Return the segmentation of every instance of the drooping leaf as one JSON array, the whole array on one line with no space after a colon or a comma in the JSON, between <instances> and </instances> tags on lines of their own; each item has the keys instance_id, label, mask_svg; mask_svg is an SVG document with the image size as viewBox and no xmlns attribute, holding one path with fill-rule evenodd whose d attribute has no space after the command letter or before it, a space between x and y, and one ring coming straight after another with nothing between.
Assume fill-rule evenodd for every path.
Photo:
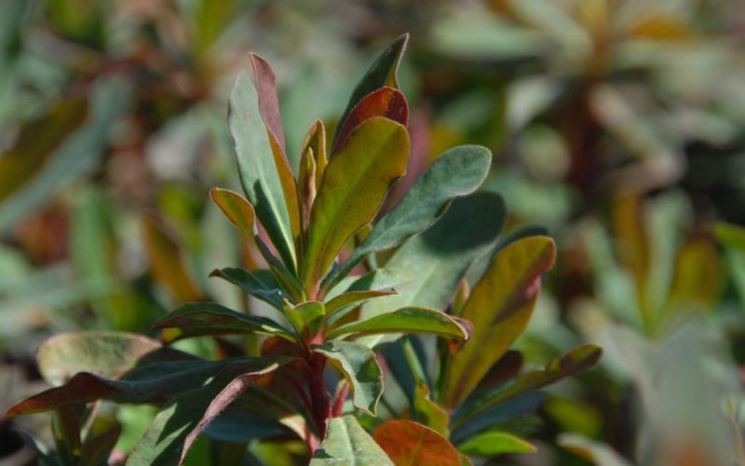
<instances>
[{"instance_id":1,"label":"drooping leaf","mask_svg":"<svg viewBox=\"0 0 745 466\"><path fill-rule=\"evenodd\" d=\"M223 412L240 396L251 387L255 385L260 378L269 374L277 369L280 366L276 363L259 370L241 374L235 378L212 399L204 413L195 427L189 432L184 441L184 445L181 454L179 465L183 464L187 454L196 439L215 418Z\"/></svg>"},{"instance_id":2,"label":"drooping leaf","mask_svg":"<svg viewBox=\"0 0 745 466\"><path fill-rule=\"evenodd\" d=\"M379 209L391 183L404 174L409 154L409 136L404 126L382 117L375 117L364 122L352 134L347 143L327 167L311 213L311 217L302 267L303 285L312 298L322 278L347 240L361 228L371 221Z\"/></svg>"},{"instance_id":3,"label":"drooping leaf","mask_svg":"<svg viewBox=\"0 0 745 466\"><path fill-rule=\"evenodd\" d=\"M283 302L284 296L279 285L276 280L275 276L268 270L257 270L251 271L239 268L224 268L215 270L209 275L212 277L218 277L226 280L236 285L248 294L269 304L279 310L283 310Z\"/></svg>"},{"instance_id":4,"label":"drooping leaf","mask_svg":"<svg viewBox=\"0 0 745 466\"><path fill-rule=\"evenodd\" d=\"M485 179L491 164L491 152L484 147L463 145L449 150L440 155L412 186L398 205L375 224L374 228L361 245L357 247L338 272L333 275L337 279L346 275L362 260L370 254L395 247L407 238L428 228L442 216L453 199L472 193Z\"/></svg>"},{"instance_id":5,"label":"drooping leaf","mask_svg":"<svg viewBox=\"0 0 745 466\"><path fill-rule=\"evenodd\" d=\"M402 245L385 265L385 269L409 271L413 272L406 283L396 287L399 294L380 298L365 304L362 309L361 318L366 319L391 312L403 307L418 306L436 309L443 309L447 307L461 279L472 263L492 246L501 227L504 216L504 209L501 197L496 194L484 192L456 200L443 217L432 227L426 231L409 239ZM374 345L385 340L379 336L364 337L365 343Z\"/></svg>"},{"instance_id":6,"label":"drooping leaf","mask_svg":"<svg viewBox=\"0 0 745 466\"><path fill-rule=\"evenodd\" d=\"M409 38L408 34L404 34L391 43L377 58L356 86L352 94L344 112L339 120L338 128L342 128L356 105L367 95L383 86L398 87L397 78L396 73L407 44ZM335 141L340 131L336 130Z\"/></svg>"},{"instance_id":7,"label":"drooping leaf","mask_svg":"<svg viewBox=\"0 0 745 466\"><path fill-rule=\"evenodd\" d=\"M464 346L447 360L444 371L442 395L445 406L455 407L464 401L495 362L499 360L526 327L536 302L541 282L540 275L551 268L555 259L555 246L552 238L537 236L516 241L498 252L482 279L477 283L464 307L461 317L473 322L474 330L470 344Z\"/></svg>"},{"instance_id":8,"label":"drooping leaf","mask_svg":"<svg viewBox=\"0 0 745 466\"><path fill-rule=\"evenodd\" d=\"M432 429L421 424L407 420L389 420L377 427L373 433L373 437L391 459L396 466L414 466L421 465L444 466L461 466L460 456L454 446L444 437Z\"/></svg>"},{"instance_id":9,"label":"drooping leaf","mask_svg":"<svg viewBox=\"0 0 745 466\"><path fill-rule=\"evenodd\" d=\"M280 169L275 162L270 133L262 120L260 109L260 96L249 75L243 71L236 80L229 100L229 126L237 159L238 169L242 186L249 201L254 207L256 215L264 227L288 269L295 270L295 258L294 239L290 217L280 176Z\"/></svg>"},{"instance_id":10,"label":"drooping leaf","mask_svg":"<svg viewBox=\"0 0 745 466\"><path fill-rule=\"evenodd\" d=\"M340 127L336 136L332 156L338 152L345 144L352 131L360 124L367 119L378 116L384 117L400 123L405 126L408 124L408 119L409 115L408 104L403 93L397 89L387 86L376 90L363 97L361 101L357 104L344 122L344 126Z\"/></svg>"},{"instance_id":11,"label":"drooping leaf","mask_svg":"<svg viewBox=\"0 0 745 466\"><path fill-rule=\"evenodd\" d=\"M254 228L255 212L253 206L238 193L227 189L219 188L212 188L209 193L212 200L221 210L231 223L237 227L239 231L252 241L254 237Z\"/></svg>"},{"instance_id":12,"label":"drooping leaf","mask_svg":"<svg viewBox=\"0 0 745 466\"><path fill-rule=\"evenodd\" d=\"M503 454L512 453L532 453L537 451L536 447L527 441L507 432L495 431L489 431L471 438L457 446L458 451L472 456L487 457Z\"/></svg>"},{"instance_id":13,"label":"drooping leaf","mask_svg":"<svg viewBox=\"0 0 745 466\"><path fill-rule=\"evenodd\" d=\"M314 347L314 351L327 357L331 365L335 367L342 373L352 389L352 399L354 406L374 416L378 401L382 395L383 383L383 374L377 362L374 352L365 346L356 343L334 340L326 342L322 345Z\"/></svg>"},{"instance_id":14,"label":"drooping leaf","mask_svg":"<svg viewBox=\"0 0 745 466\"><path fill-rule=\"evenodd\" d=\"M47 340L39 347L36 358L39 371L47 382L54 385L62 384L78 372L85 371L92 372L106 378L117 378L134 368L138 360L146 355L162 348L162 344L155 340L139 335L120 332L95 332L68 333L57 335Z\"/></svg>"},{"instance_id":15,"label":"drooping leaf","mask_svg":"<svg viewBox=\"0 0 745 466\"><path fill-rule=\"evenodd\" d=\"M325 315L325 309L323 303L316 301L306 301L295 306L285 303L285 314L299 336L314 336L318 331Z\"/></svg>"},{"instance_id":16,"label":"drooping leaf","mask_svg":"<svg viewBox=\"0 0 745 466\"><path fill-rule=\"evenodd\" d=\"M185 338L207 335L221 335L255 333L272 336L277 336L294 342L293 335L274 321L264 317L243 314L214 303L190 303L177 309L154 324L152 328L161 330L161 340L168 343Z\"/></svg>"},{"instance_id":17,"label":"drooping leaf","mask_svg":"<svg viewBox=\"0 0 745 466\"><path fill-rule=\"evenodd\" d=\"M497 389L469 403L465 409L457 417L456 424L460 425L473 416L492 407L531 391L537 390L546 386L590 368L597 363L602 354L602 348L589 344L577 347L551 362L543 369L535 370L520 376L508 386L502 389Z\"/></svg>"},{"instance_id":18,"label":"drooping leaf","mask_svg":"<svg viewBox=\"0 0 745 466\"><path fill-rule=\"evenodd\" d=\"M200 386L217 374L226 370L253 366L260 363L262 359L236 358L219 361L210 361L195 359L185 359L165 361L145 362L132 369L122 379L108 379L89 372L79 372L63 385L49 389L20 402L10 408L6 414L10 417L25 414L30 414L47 411L61 407L78 405L101 399L107 399L124 403L161 402L169 399L178 394Z\"/></svg>"},{"instance_id":19,"label":"drooping leaf","mask_svg":"<svg viewBox=\"0 0 745 466\"><path fill-rule=\"evenodd\" d=\"M362 427L352 415L334 418L328 421L326 437L311 459L310 466L334 466L338 465L351 466L394 466L386 454Z\"/></svg>"},{"instance_id":20,"label":"drooping leaf","mask_svg":"<svg viewBox=\"0 0 745 466\"><path fill-rule=\"evenodd\" d=\"M420 307L406 307L387 314L379 315L368 319L360 320L331 329L327 334L327 338L336 338L347 335L352 337L366 335L386 333L418 333L431 334L452 339L464 340L468 339L468 332L462 323L442 311Z\"/></svg>"},{"instance_id":21,"label":"drooping leaf","mask_svg":"<svg viewBox=\"0 0 745 466\"><path fill-rule=\"evenodd\" d=\"M153 465L174 466L178 464L187 435L195 428L215 397L237 376L251 372L259 372L271 367L279 362L275 359L256 358L250 361L245 361L239 365L228 367L217 373L203 386L190 387L189 391L185 390L166 404L161 410L134 447L126 462L126 466L146 466Z\"/></svg>"},{"instance_id":22,"label":"drooping leaf","mask_svg":"<svg viewBox=\"0 0 745 466\"><path fill-rule=\"evenodd\" d=\"M173 300L179 304L203 299L203 294L189 272L177 244L157 221L150 217L144 217L143 222L143 228L145 248L154 277L168 292Z\"/></svg>"}]
</instances>

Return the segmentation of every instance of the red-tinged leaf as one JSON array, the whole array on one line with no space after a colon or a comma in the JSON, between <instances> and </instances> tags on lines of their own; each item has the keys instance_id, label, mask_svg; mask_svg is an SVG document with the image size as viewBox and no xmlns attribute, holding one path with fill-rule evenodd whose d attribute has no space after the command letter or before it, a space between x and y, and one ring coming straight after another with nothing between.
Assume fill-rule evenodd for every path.
<instances>
[{"instance_id":1,"label":"red-tinged leaf","mask_svg":"<svg viewBox=\"0 0 745 466\"><path fill-rule=\"evenodd\" d=\"M491 368L504 354L527 326L537 299L541 281L540 275L552 268L555 258L555 245L551 237L535 236L518 240L506 246L495 255L482 279L477 283L463 308L461 316L472 322L474 330L471 340L446 361L442 391L442 402L449 407L456 407L465 400Z\"/></svg>"},{"instance_id":2,"label":"red-tinged leaf","mask_svg":"<svg viewBox=\"0 0 745 466\"><path fill-rule=\"evenodd\" d=\"M350 305L355 304L359 305L371 299L378 297L388 296L398 293L393 289L385 289L383 290L371 290L349 291L335 297L325 304L326 312L329 316L338 311L341 310Z\"/></svg>"},{"instance_id":3,"label":"red-tinged leaf","mask_svg":"<svg viewBox=\"0 0 745 466\"><path fill-rule=\"evenodd\" d=\"M298 192L301 216L301 229L303 233L307 232L310 219L310 215L317 191L316 186L316 164L313 149L309 148L303 152L300 162L299 181Z\"/></svg>"},{"instance_id":4,"label":"red-tinged leaf","mask_svg":"<svg viewBox=\"0 0 745 466\"><path fill-rule=\"evenodd\" d=\"M460 456L454 446L444 437L432 429L412 421L404 420L390 420L377 427L373 434L374 439L392 460L396 466L417 466L421 465L436 466L461 466Z\"/></svg>"},{"instance_id":5,"label":"red-tinged leaf","mask_svg":"<svg viewBox=\"0 0 745 466\"><path fill-rule=\"evenodd\" d=\"M291 230L296 242L300 239L301 225L300 210L297 184L286 156L274 136L270 133L270 141L271 151L277 168L277 172L287 207L290 221Z\"/></svg>"},{"instance_id":6,"label":"red-tinged leaf","mask_svg":"<svg viewBox=\"0 0 745 466\"><path fill-rule=\"evenodd\" d=\"M108 460L118 440L122 430L121 426L116 425L94 436L89 437L86 441L83 446L81 458L81 465L90 466L105 466L109 464Z\"/></svg>"},{"instance_id":7,"label":"red-tinged leaf","mask_svg":"<svg viewBox=\"0 0 745 466\"><path fill-rule=\"evenodd\" d=\"M380 116L385 117L400 123L405 126L408 124L409 113L408 104L403 93L397 89L387 86L376 90L364 97L354 108L344 123L335 139L335 143L332 152L332 157L343 147L352 131L360 124L364 121L373 117Z\"/></svg>"},{"instance_id":8,"label":"red-tinged leaf","mask_svg":"<svg viewBox=\"0 0 745 466\"><path fill-rule=\"evenodd\" d=\"M215 187L210 190L210 196L214 204L218 206L231 223L235 226L252 241L254 241L254 230L255 212L253 206L242 196L238 193L231 190Z\"/></svg>"},{"instance_id":9,"label":"red-tinged leaf","mask_svg":"<svg viewBox=\"0 0 745 466\"><path fill-rule=\"evenodd\" d=\"M189 433L185 438L180 460L179 465L183 464L187 454L196 439L215 418L224 411L239 397L248 389L256 384L260 378L275 371L280 366L276 363L261 370L240 375L234 379L221 391L212 400L198 423Z\"/></svg>"},{"instance_id":10,"label":"red-tinged leaf","mask_svg":"<svg viewBox=\"0 0 745 466\"><path fill-rule=\"evenodd\" d=\"M156 220L150 217L144 217L143 223L145 250L148 257L153 274L157 282L165 288L176 303L201 300L205 297L188 271L186 264L183 259L179 246Z\"/></svg>"},{"instance_id":11,"label":"red-tinged leaf","mask_svg":"<svg viewBox=\"0 0 745 466\"><path fill-rule=\"evenodd\" d=\"M254 83L257 91L259 108L260 114L269 132L273 135L277 142L283 153L286 153L286 149L284 133L281 117L276 85L276 77L270 64L264 59L257 54L251 53L250 58L252 67Z\"/></svg>"},{"instance_id":12,"label":"red-tinged leaf","mask_svg":"<svg viewBox=\"0 0 745 466\"><path fill-rule=\"evenodd\" d=\"M303 285L309 298L315 298L323 275L327 272L345 243L358 231L374 218L391 184L405 173L409 152L409 138L405 127L386 118L374 117L359 125L349 138L347 144L329 164L325 172L322 184L313 206L302 266Z\"/></svg>"},{"instance_id":13,"label":"red-tinged leaf","mask_svg":"<svg viewBox=\"0 0 745 466\"><path fill-rule=\"evenodd\" d=\"M78 404L83 404L95 400L110 397L120 392L117 388L107 383L101 378L93 374L82 372L71 378L64 386L50 389L26 399L12 406L5 414L5 418L11 418L16 416L44 412L61 407L72 406Z\"/></svg>"}]
</instances>

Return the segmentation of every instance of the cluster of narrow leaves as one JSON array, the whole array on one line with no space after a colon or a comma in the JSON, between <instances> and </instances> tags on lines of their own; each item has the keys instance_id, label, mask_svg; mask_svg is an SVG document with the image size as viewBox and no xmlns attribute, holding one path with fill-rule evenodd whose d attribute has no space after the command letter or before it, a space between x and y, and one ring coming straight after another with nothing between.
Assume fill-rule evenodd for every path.
<instances>
[{"instance_id":1,"label":"cluster of narrow leaves","mask_svg":"<svg viewBox=\"0 0 745 466\"><path fill-rule=\"evenodd\" d=\"M86 404L100 400L159 405L158 414L128 456L127 465L181 464L199 435L232 442L269 438L300 439L306 444L312 464L434 464L462 464L471 455L487 457L508 452L532 451L533 447L510 430L509 422L531 411L541 399L535 390L593 365L601 353L593 345L576 349L542 369L521 374L522 358L509 347L526 328L537 299L542 274L552 267L556 250L552 239L526 230L498 240L504 217L503 203L497 194L477 191L492 164L489 150L475 146L459 146L440 155L391 210L380 212L392 184L406 173L409 154L408 105L395 76L408 37L403 36L382 53L356 88L331 139L321 121L313 123L303 144L297 177L288 161L273 72L268 62L253 54L250 72L239 75L230 99L229 123L244 195L217 187L210 192L212 200L266 261L267 269L225 268L212 272L276 311L277 319L242 313L211 302L191 302L157 322L161 341L124 333L85 333L61 335L46 342L39 351L40 372L55 386L10 408L8 416L55 410L65 426ZM375 419L386 373L405 390L410 406L400 412L389 409L387 422L373 421L372 437L357 419ZM170 347L172 341L205 336L213 337L222 349L222 357L211 361ZM226 335L256 334L264 336L259 356L246 356ZM419 349L430 342L425 335L442 337L425 358ZM199 297L186 282L183 296ZM150 247L168 247L151 238Z\"/></svg>"}]
</instances>

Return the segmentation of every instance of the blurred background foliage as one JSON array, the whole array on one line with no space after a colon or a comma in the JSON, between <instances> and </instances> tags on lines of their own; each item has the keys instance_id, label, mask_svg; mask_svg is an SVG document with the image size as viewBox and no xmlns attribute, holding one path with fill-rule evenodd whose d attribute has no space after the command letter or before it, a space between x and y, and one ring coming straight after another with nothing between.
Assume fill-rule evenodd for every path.
<instances>
[{"instance_id":1,"label":"blurred background foliage","mask_svg":"<svg viewBox=\"0 0 745 466\"><path fill-rule=\"evenodd\" d=\"M553 388L538 418L520 423L539 444L539 452L495 460L488 464L563 465L744 465L741 368L745 358L745 230L745 148L745 2L733 0L451 0L281 1L241 0L1 0L0 15L0 388L0 409L40 388L32 354L40 341L52 334L77 329L107 329L149 332L149 324L177 304L207 297L254 312L262 312L255 302L245 302L233 288L208 279L209 269L229 265L258 266L259 259L206 201L210 186L238 187L225 121L229 86L252 50L270 59L278 73L290 161L297 166L303 133L317 116L332 124L375 50L405 30L413 35L400 78L411 104L412 166L390 202L444 149L459 143L481 143L494 150L495 162L485 189L501 192L507 201L509 230L530 225L545 227L560 244L558 267L551 273L529 331L517 344L530 364L543 364L577 342L599 342L607 351L599 368ZM154 413L144 407L112 413L124 427L117 449L125 453ZM33 456L7 423L0 423L0 465L21 464ZM266 442L254 450L270 464L292 464L292 451ZM25 430L41 430L46 419L21 420Z\"/></svg>"}]
</instances>

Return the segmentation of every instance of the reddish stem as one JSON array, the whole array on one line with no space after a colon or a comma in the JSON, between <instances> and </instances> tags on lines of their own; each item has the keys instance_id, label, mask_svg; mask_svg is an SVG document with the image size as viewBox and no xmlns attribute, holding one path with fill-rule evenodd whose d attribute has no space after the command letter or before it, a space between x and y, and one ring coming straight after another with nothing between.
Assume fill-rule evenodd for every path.
<instances>
[{"instance_id":1,"label":"reddish stem","mask_svg":"<svg viewBox=\"0 0 745 466\"><path fill-rule=\"evenodd\" d=\"M309 379L308 379L312 410L311 415L317 427L321 439L325 437L326 431L326 422L330 415L330 402L324 379L324 372L326 361L326 357L317 353L312 353L308 362L309 370ZM309 446L312 455L318 445L311 445L309 441Z\"/></svg>"}]
</instances>

